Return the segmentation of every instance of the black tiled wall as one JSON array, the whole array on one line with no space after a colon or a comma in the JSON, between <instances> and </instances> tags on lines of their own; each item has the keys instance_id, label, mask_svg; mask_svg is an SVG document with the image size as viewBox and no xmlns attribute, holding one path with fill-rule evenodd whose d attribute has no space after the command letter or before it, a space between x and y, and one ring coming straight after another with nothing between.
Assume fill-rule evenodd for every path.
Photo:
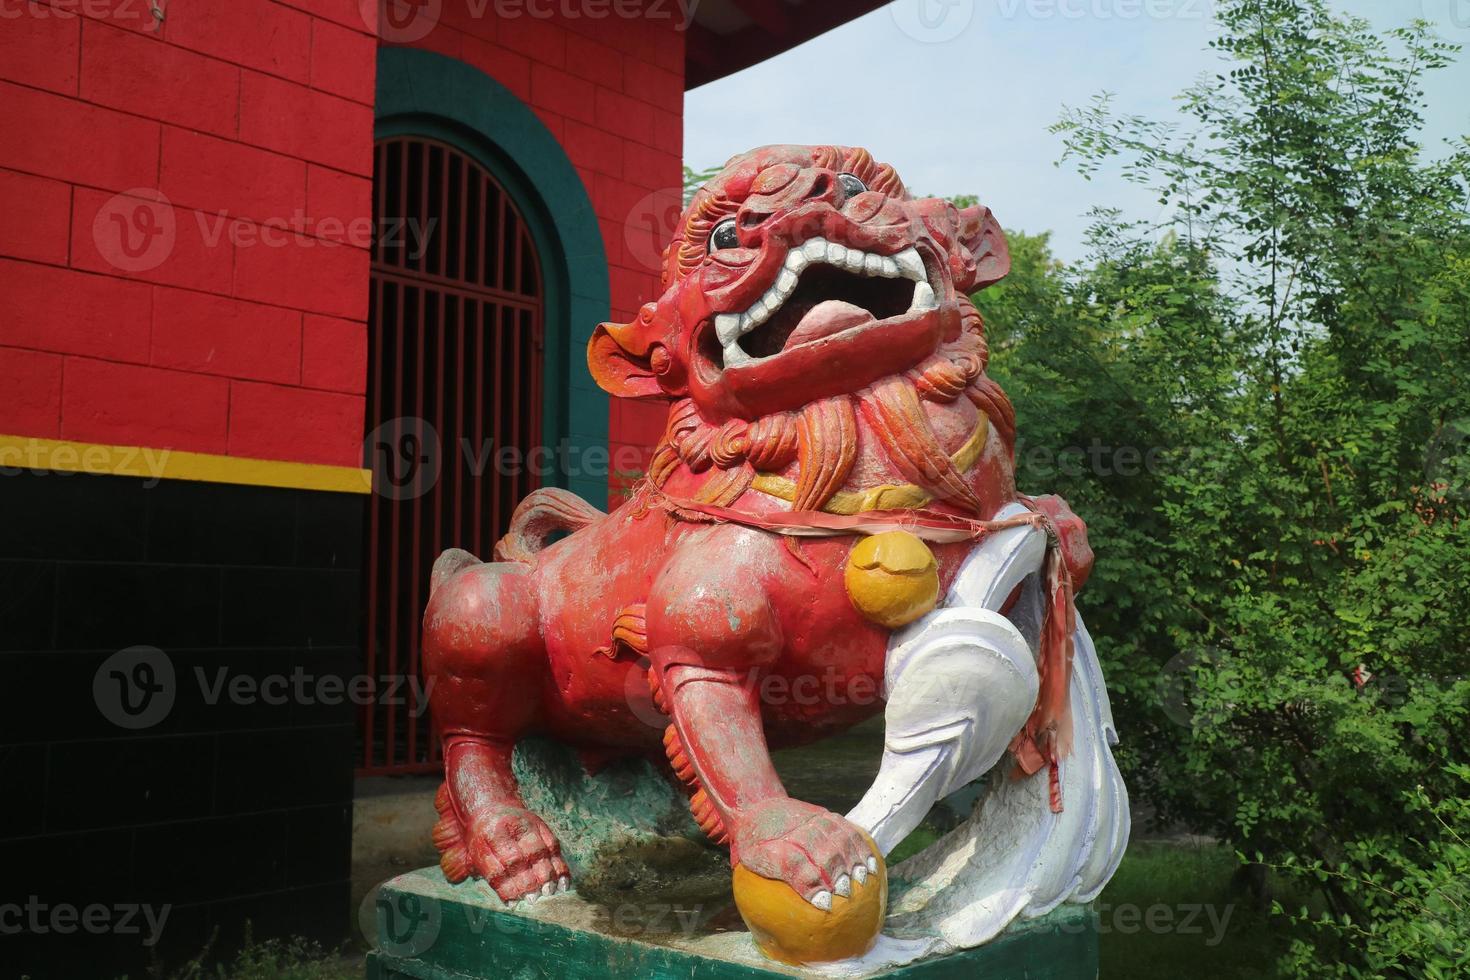
<instances>
[{"instance_id":1,"label":"black tiled wall","mask_svg":"<svg viewBox=\"0 0 1470 980\"><path fill-rule=\"evenodd\" d=\"M152 958L171 965L198 954L216 931L215 951L228 950L251 919L255 937L295 933L333 944L346 937L353 915L348 906L355 707L344 698L302 699L288 689L281 704L231 697L228 686L239 679L350 677L358 664L363 498L353 495L189 482L23 472L0 476L0 958L0 974L42 977L138 976ZM136 731L116 726L100 709L93 685L100 666L119 649L156 646L174 670L171 709L159 723ZM145 946L146 918L134 912L139 932L68 925L61 907L105 906L111 924L142 903L169 912L156 947Z\"/></svg>"}]
</instances>

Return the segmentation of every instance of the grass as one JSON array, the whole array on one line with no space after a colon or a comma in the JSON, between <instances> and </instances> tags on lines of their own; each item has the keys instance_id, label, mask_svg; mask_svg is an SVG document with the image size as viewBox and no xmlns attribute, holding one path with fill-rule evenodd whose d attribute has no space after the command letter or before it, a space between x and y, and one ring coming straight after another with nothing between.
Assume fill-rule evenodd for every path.
<instances>
[{"instance_id":1,"label":"grass","mask_svg":"<svg viewBox=\"0 0 1470 980\"><path fill-rule=\"evenodd\" d=\"M1273 922L1247 888L1237 884L1239 866L1233 852L1213 844L1151 841L1132 843L1112 881L1095 902L1100 932L1101 977L1131 980L1255 980L1277 976L1276 962L1289 945L1284 923ZM888 863L891 868L934 842L940 833L923 824L893 850Z\"/></svg>"},{"instance_id":2,"label":"grass","mask_svg":"<svg viewBox=\"0 0 1470 980\"><path fill-rule=\"evenodd\" d=\"M1101 977L1137 980L1215 979L1248 980L1278 976L1274 965L1289 944L1283 925L1274 923L1248 890L1235 884L1239 866L1233 852L1215 845L1166 842L1137 842L1131 845L1117 872L1096 902L1100 925Z\"/></svg>"},{"instance_id":3,"label":"grass","mask_svg":"<svg viewBox=\"0 0 1470 980\"><path fill-rule=\"evenodd\" d=\"M297 938L254 942L249 939L247 926L246 945L229 962L214 962L208 947L191 961L171 971L150 970L150 976L174 980L361 980L365 971L364 956L343 950L328 951L315 942Z\"/></svg>"},{"instance_id":4,"label":"grass","mask_svg":"<svg viewBox=\"0 0 1470 980\"><path fill-rule=\"evenodd\" d=\"M921 851L937 840L941 835L937 830L921 824L891 851L886 860L888 867L892 867Z\"/></svg>"}]
</instances>

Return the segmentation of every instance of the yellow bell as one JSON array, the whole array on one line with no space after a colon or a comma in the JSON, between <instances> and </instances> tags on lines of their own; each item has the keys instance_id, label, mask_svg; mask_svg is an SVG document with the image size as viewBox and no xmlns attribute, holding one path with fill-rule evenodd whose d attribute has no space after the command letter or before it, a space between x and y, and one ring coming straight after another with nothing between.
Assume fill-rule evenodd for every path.
<instances>
[{"instance_id":1,"label":"yellow bell","mask_svg":"<svg viewBox=\"0 0 1470 980\"><path fill-rule=\"evenodd\" d=\"M850 552L845 572L845 585L854 607L870 620L891 629L905 625L933 609L938 602L939 586L937 563L932 552L922 540L908 531L894 530L866 537L855 545Z\"/></svg>"},{"instance_id":2,"label":"yellow bell","mask_svg":"<svg viewBox=\"0 0 1470 980\"><path fill-rule=\"evenodd\" d=\"M885 919L888 887L885 862L869 838L879 869L860 884L853 878L850 897L833 896L830 911L822 911L805 900L786 883L757 875L742 865L737 865L732 879L735 902L758 948L769 958L793 965L824 963L863 955L873 947Z\"/></svg>"}]
</instances>

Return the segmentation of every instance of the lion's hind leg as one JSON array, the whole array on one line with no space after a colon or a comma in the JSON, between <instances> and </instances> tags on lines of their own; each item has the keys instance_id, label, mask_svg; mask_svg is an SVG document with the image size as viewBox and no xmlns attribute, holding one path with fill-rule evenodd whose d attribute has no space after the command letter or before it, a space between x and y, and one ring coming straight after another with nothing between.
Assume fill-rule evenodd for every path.
<instances>
[{"instance_id":1,"label":"lion's hind leg","mask_svg":"<svg viewBox=\"0 0 1470 980\"><path fill-rule=\"evenodd\" d=\"M423 661L435 723L443 741L446 780L435 801L441 818L433 834L446 878L458 882L473 874L483 877L504 901L533 900L568 886L569 872L554 834L542 819L526 807L510 765L515 742L540 724L548 664L540 636L531 568L517 563L480 563L466 552L450 551L436 562L429 605L424 618Z\"/></svg>"},{"instance_id":2,"label":"lion's hind leg","mask_svg":"<svg viewBox=\"0 0 1470 980\"><path fill-rule=\"evenodd\" d=\"M446 742L446 780L436 796L435 805L440 817L434 829L434 840L441 853L441 867L450 882L458 882L472 875L482 876L505 902L530 901L569 888L570 872L562 856L559 842L544 820L525 806L510 770L511 745L458 739Z\"/></svg>"}]
</instances>

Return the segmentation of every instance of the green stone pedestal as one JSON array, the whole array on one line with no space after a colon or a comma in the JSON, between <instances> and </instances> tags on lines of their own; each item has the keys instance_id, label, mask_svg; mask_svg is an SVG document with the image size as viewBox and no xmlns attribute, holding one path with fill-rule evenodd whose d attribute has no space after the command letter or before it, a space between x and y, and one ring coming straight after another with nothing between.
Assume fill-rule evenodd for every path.
<instances>
[{"instance_id":1,"label":"green stone pedestal","mask_svg":"<svg viewBox=\"0 0 1470 980\"><path fill-rule=\"evenodd\" d=\"M377 895L377 948L368 957L368 980L600 980L605 977L638 980L718 980L819 975L767 961L755 948L736 911L727 901L678 904L594 904L572 893L541 900L528 909L508 911L482 881L449 885L436 867L404 874L384 884ZM1096 920L1088 907L1064 906L1048 916L1017 925L985 946L863 975L920 980L1094 980L1099 972Z\"/></svg>"}]
</instances>

